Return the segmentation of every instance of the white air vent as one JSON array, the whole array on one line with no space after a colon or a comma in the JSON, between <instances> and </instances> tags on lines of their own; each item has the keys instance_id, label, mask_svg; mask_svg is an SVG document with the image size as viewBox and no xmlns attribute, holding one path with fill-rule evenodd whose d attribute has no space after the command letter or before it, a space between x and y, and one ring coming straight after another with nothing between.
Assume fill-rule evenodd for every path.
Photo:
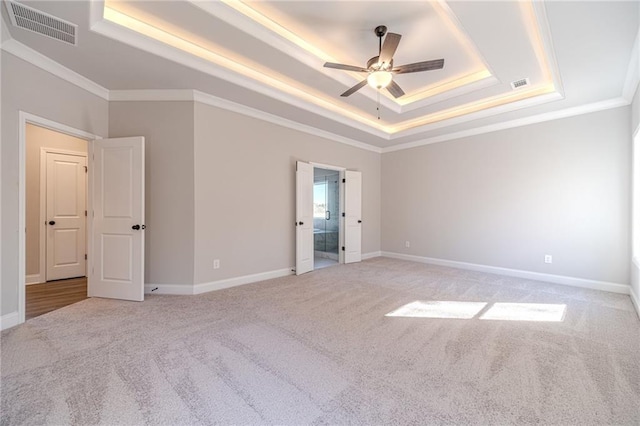
<instances>
[{"instance_id":1,"label":"white air vent","mask_svg":"<svg viewBox=\"0 0 640 426\"><path fill-rule=\"evenodd\" d=\"M6 3L12 24L18 27L73 45L77 45L77 25L63 20L28 6L9 0Z\"/></svg>"},{"instance_id":2,"label":"white air vent","mask_svg":"<svg viewBox=\"0 0 640 426\"><path fill-rule=\"evenodd\" d=\"M513 90L526 86L528 86L530 83L528 78L523 78L525 79L522 79L511 82L511 86Z\"/></svg>"}]
</instances>

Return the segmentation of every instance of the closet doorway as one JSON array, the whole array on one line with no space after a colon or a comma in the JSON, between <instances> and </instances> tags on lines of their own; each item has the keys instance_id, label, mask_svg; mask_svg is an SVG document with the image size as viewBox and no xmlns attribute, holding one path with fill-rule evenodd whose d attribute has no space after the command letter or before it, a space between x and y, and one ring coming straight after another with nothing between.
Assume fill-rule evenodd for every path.
<instances>
[{"instance_id":1,"label":"closet doorway","mask_svg":"<svg viewBox=\"0 0 640 426\"><path fill-rule=\"evenodd\" d=\"M340 174L338 170L332 170L314 167L313 212L314 254L314 268L317 269L338 264L339 262L340 228Z\"/></svg>"}]
</instances>

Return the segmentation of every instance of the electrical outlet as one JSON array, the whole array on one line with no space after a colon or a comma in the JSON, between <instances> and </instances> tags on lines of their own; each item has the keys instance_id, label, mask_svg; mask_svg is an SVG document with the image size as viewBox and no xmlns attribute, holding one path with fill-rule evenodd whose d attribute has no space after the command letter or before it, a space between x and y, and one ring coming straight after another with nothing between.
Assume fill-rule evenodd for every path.
<instances>
[{"instance_id":1,"label":"electrical outlet","mask_svg":"<svg viewBox=\"0 0 640 426\"><path fill-rule=\"evenodd\" d=\"M544 258L544 263L548 264L552 264L552 255L545 255Z\"/></svg>"},{"instance_id":2,"label":"electrical outlet","mask_svg":"<svg viewBox=\"0 0 640 426\"><path fill-rule=\"evenodd\" d=\"M410 247L410 243L409 241L405 241L405 247L408 248Z\"/></svg>"},{"instance_id":3,"label":"electrical outlet","mask_svg":"<svg viewBox=\"0 0 640 426\"><path fill-rule=\"evenodd\" d=\"M220 260L218 259L214 259L213 264L213 268L215 269L219 269L220 267Z\"/></svg>"}]
</instances>

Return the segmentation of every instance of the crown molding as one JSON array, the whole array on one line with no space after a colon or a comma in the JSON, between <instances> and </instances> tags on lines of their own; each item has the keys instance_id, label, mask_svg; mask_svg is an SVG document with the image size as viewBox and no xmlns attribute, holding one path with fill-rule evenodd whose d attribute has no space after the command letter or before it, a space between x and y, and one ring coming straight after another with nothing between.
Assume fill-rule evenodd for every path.
<instances>
[{"instance_id":1,"label":"crown molding","mask_svg":"<svg viewBox=\"0 0 640 426\"><path fill-rule=\"evenodd\" d=\"M622 93L622 96L631 103L640 82L640 29L636 36L632 49Z\"/></svg>"},{"instance_id":2,"label":"crown molding","mask_svg":"<svg viewBox=\"0 0 640 426\"><path fill-rule=\"evenodd\" d=\"M532 4L533 10L536 17L536 21L541 39L543 49L546 55L547 67L549 69L555 90L564 98L564 88L553 43L553 40L547 16L545 2L543 1L534 1Z\"/></svg>"},{"instance_id":3,"label":"crown molding","mask_svg":"<svg viewBox=\"0 0 640 426\"><path fill-rule=\"evenodd\" d=\"M383 154L422 146L447 141L513 128L581 115L611 109L629 105L629 101L621 97L606 100L563 109L499 123L478 127L463 131L455 132L443 135L388 147L382 149Z\"/></svg>"},{"instance_id":4,"label":"crown molding","mask_svg":"<svg viewBox=\"0 0 640 426\"><path fill-rule=\"evenodd\" d=\"M10 39L5 41L2 45L1 49L54 75L91 93L105 100L109 100L109 91L105 88L48 57L25 45L14 39Z\"/></svg>"},{"instance_id":5,"label":"crown molding","mask_svg":"<svg viewBox=\"0 0 640 426\"><path fill-rule=\"evenodd\" d=\"M109 21L103 20L92 24L91 30L101 35L132 46L190 68L227 81L258 93L318 115L386 140L390 139L388 133L372 126L332 111L280 90L217 64L161 42L152 38Z\"/></svg>"}]
</instances>

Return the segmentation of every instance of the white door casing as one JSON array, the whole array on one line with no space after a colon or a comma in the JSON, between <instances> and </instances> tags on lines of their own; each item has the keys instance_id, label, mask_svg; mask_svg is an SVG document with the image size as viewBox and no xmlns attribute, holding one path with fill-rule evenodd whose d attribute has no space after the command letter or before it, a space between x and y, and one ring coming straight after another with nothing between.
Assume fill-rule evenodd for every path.
<instances>
[{"instance_id":1,"label":"white door casing","mask_svg":"<svg viewBox=\"0 0 640 426\"><path fill-rule=\"evenodd\" d=\"M362 257L361 251L362 221L361 214L362 210L361 205L362 189L362 177L361 172L345 170L345 175L345 233L344 239L345 249L344 263L349 263L360 262Z\"/></svg>"},{"instance_id":2,"label":"white door casing","mask_svg":"<svg viewBox=\"0 0 640 426\"><path fill-rule=\"evenodd\" d=\"M86 250L86 157L74 155L48 152L46 156L46 221L44 225L46 234L46 281L86 276L86 262L85 258Z\"/></svg>"},{"instance_id":3,"label":"white door casing","mask_svg":"<svg viewBox=\"0 0 640 426\"><path fill-rule=\"evenodd\" d=\"M144 136L123 138L95 140L90 146L90 159L89 176L92 211L92 230L90 242L90 256L91 260L88 283L88 296L93 297L101 297L140 301L144 300Z\"/></svg>"},{"instance_id":4,"label":"white door casing","mask_svg":"<svg viewBox=\"0 0 640 426\"><path fill-rule=\"evenodd\" d=\"M298 161L296 167L296 272L296 276L314 270L314 244L313 221L313 165L304 162Z\"/></svg>"}]
</instances>

